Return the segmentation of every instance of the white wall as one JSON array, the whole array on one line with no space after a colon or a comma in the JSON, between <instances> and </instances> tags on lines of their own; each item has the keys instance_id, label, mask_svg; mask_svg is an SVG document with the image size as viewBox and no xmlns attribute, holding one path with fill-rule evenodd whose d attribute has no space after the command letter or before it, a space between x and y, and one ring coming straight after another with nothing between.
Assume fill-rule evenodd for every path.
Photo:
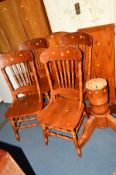
<instances>
[{"instance_id":1,"label":"white wall","mask_svg":"<svg viewBox=\"0 0 116 175\"><path fill-rule=\"evenodd\" d=\"M8 86L5 80L1 71L0 72L0 100L2 97L2 100L6 103L10 103L12 101L12 97Z\"/></svg>"},{"instance_id":2,"label":"white wall","mask_svg":"<svg viewBox=\"0 0 116 175\"><path fill-rule=\"evenodd\" d=\"M115 18L115 14L116 0L43 0L46 8L47 13L50 23L51 27L53 32L58 31L71 31L69 32L75 31L79 28L88 27L93 26L106 24L110 23L114 23L116 21ZM76 15L75 8L74 4L78 2L79 4L80 2L80 7L81 13L80 15Z\"/></svg>"},{"instance_id":3,"label":"white wall","mask_svg":"<svg viewBox=\"0 0 116 175\"><path fill-rule=\"evenodd\" d=\"M0 72L0 103L3 99L3 102L7 103L11 103L12 101L12 96L9 88L3 75L1 71ZM18 85L15 80L10 69L8 68L6 68L6 72L9 78L12 83L12 85L14 89L18 88ZM21 97L19 96L23 96L23 94L19 94L18 96Z\"/></svg>"}]
</instances>

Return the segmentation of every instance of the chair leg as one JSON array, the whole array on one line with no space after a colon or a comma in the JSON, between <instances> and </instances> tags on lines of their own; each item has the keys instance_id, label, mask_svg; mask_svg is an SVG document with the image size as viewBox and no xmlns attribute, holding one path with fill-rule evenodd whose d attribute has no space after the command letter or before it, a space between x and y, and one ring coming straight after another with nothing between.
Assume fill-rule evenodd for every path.
<instances>
[{"instance_id":1,"label":"chair leg","mask_svg":"<svg viewBox=\"0 0 116 175\"><path fill-rule=\"evenodd\" d=\"M73 141L74 142L77 153L80 157L82 156L81 149L79 146L79 145L75 131L70 132L72 133Z\"/></svg>"},{"instance_id":2,"label":"chair leg","mask_svg":"<svg viewBox=\"0 0 116 175\"><path fill-rule=\"evenodd\" d=\"M89 117L86 112L85 110L83 113L83 115L87 118L85 119L89 119Z\"/></svg>"},{"instance_id":3,"label":"chair leg","mask_svg":"<svg viewBox=\"0 0 116 175\"><path fill-rule=\"evenodd\" d=\"M18 141L20 140L20 136L15 122L12 120L11 121L11 125L14 131L17 142Z\"/></svg>"},{"instance_id":4,"label":"chair leg","mask_svg":"<svg viewBox=\"0 0 116 175\"><path fill-rule=\"evenodd\" d=\"M47 146L48 145L48 141L47 128L46 126L42 125L43 134L44 138L44 142Z\"/></svg>"}]
</instances>

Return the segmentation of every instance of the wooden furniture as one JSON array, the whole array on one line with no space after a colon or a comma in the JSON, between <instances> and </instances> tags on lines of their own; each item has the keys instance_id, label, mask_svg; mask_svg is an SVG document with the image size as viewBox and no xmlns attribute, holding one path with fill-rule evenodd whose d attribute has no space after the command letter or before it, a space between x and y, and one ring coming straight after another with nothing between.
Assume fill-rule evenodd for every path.
<instances>
[{"instance_id":1,"label":"wooden furniture","mask_svg":"<svg viewBox=\"0 0 116 175\"><path fill-rule=\"evenodd\" d=\"M6 150L1 150L0 148L0 174L3 175L15 175L13 174L21 175L25 175L25 174L18 165L8 152L4 151Z\"/></svg>"},{"instance_id":2,"label":"wooden furniture","mask_svg":"<svg viewBox=\"0 0 116 175\"><path fill-rule=\"evenodd\" d=\"M34 38L39 38L43 37L44 38L48 36L51 32L51 31L48 19L44 5L43 0L35 0L31 1L27 0L20 0L22 1L12 0L8 1L4 0L6 1L0 3L0 48L0 52L2 52L2 53L10 51L15 50L18 48L19 44L27 40Z\"/></svg>"},{"instance_id":3,"label":"wooden furniture","mask_svg":"<svg viewBox=\"0 0 116 175\"><path fill-rule=\"evenodd\" d=\"M91 70L91 77L94 78L100 77L106 79L108 82L109 94L109 98L110 104L114 103L115 101L115 62L114 45L114 35L115 37L114 31L115 27L114 24L109 24L105 25L86 28L81 29L78 31L90 33L92 35L93 39L92 59Z\"/></svg>"},{"instance_id":4,"label":"wooden furniture","mask_svg":"<svg viewBox=\"0 0 116 175\"><path fill-rule=\"evenodd\" d=\"M104 79L100 78L96 78L88 81L86 85L87 95L89 102L90 102L91 110L90 118L85 123L83 132L79 139L79 144L81 148L87 141L89 139L95 128L102 128L111 127L116 133L116 119L112 116L111 116L108 103L108 88L107 81Z\"/></svg>"},{"instance_id":5,"label":"wooden furniture","mask_svg":"<svg viewBox=\"0 0 116 175\"><path fill-rule=\"evenodd\" d=\"M45 38L35 38L33 39L32 39L20 44L19 47L20 50L28 50L32 51L34 55L34 59L36 68L39 81L41 92L42 93L46 96L44 97L47 97L49 101L49 94L48 96L49 88L48 81L46 76L45 69L43 65L40 61L40 55L43 50L48 47L48 44Z\"/></svg>"},{"instance_id":6,"label":"wooden furniture","mask_svg":"<svg viewBox=\"0 0 116 175\"><path fill-rule=\"evenodd\" d=\"M59 45L60 38L64 35L68 33L69 32L63 31L58 31L60 32L55 32L49 35L48 35L47 39L49 47L54 47L58 45Z\"/></svg>"},{"instance_id":7,"label":"wooden furniture","mask_svg":"<svg viewBox=\"0 0 116 175\"><path fill-rule=\"evenodd\" d=\"M90 74L91 68L92 52L92 36L87 33L83 32L76 32L72 33L69 33L61 37L60 42L60 44L75 46L76 46L76 47L81 49L83 58L82 57L83 63L83 75L84 89L84 93L85 91L85 85L88 80L89 80L91 75Z\"/></svg>"},{"instance_id":8,"label":"wooden furniture","mask_svg":"<svg viewBox=\"0 0 116 175\"><path fill-rule=\"evenodd\" d=\"M18 131L21 128L25 128L39 125L38 121L36 119L36 115L42 108L42 103L41 99L42 99L40 90L40 86L39 86L35 68L34 65L33 56L31 52L27 51L17 51L9 53L8 53L1 55L0 56L0 67L3 74L11 91L12 96L13 100L11 104L7 110L5 115L10 121L15 134L17 140L20 140L20 137Z\"/></svg>"},{"instance_id":9,"label":"wooden furniture","mask_svg":"<svg viewBox=\"0 0 116 175\"><path fill-rule=\"evenodd\" d=\"M41 54L40 59L41 61L45 66L46 71L49 82L51 93L51 100L47 106L43 109L39 115L38 119L42 126L45 144L48 144L48 136L54 136L68 140L73 141L75 145L76 149L78 155L81 156L81 151L80 147L78 143L77 132L78 131L84 116L83 114L84 108L83 100L82 85L82 55L80 50L76 48L68 46L57 46L59 47L50 48L46 50ZM72 137L68 137L65 133L68 133L72 135ZM63 132L63 135L58 132L54 132L54 130Z\"/></svg>"}]
</instances>

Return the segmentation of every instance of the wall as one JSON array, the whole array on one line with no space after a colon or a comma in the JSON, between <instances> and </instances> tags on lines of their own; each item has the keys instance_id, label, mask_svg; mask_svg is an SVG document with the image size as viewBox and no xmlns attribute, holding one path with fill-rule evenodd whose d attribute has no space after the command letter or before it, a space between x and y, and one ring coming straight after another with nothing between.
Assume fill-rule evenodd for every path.
<instances>
[{"instance_id":1,"label":"wall","mask_svg":"<svg viewBox=\"0 0 116 175\"><path fill-rule=\"evenodd\" d=\"M115 8L116 6L116 0L92 0L49 0L43 0L44 3L46 8L47 13L50 23L51 27L53 32L61 30L71 31L75 31L79 28L89 27L93 26L106 24L110 23L114 23L116 20L115 16L116 16ZM76 16L75 8L74 4L78 2L80 4L80 8L81 14L77 15Z\"/></svg>"}]
</instances>

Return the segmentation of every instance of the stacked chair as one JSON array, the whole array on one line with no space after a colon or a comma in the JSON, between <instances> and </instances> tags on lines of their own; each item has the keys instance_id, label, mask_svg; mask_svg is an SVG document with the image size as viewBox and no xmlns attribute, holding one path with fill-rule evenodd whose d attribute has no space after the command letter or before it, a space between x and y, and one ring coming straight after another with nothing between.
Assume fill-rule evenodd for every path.
<instances>
[{"instance_id":1,"label":"stacked chair","mask_svg":"<svg viewBox=\"0 0 116 175\"><path fill-rule=\"evenodd\" d=\"M46 76L45 70L43 65L40 61L39 57L42 51L48 47L48 43L46 39L44 38L33 38L35 39L31 39L20 44L19 46L19 50L28 50L32 52L34 56L34 60L36 68L39 81L40 85L41 92L48 100L49 102L49 87L48 82Z\"/></svg>"},{"instance_id":2,"label":"stacked chair","mask_svg":"<svg viewBox=\"0 0 116 175\"><path fill-rule=\"evenodd\" d=\"M73 141L78 155L81 156L81 146L79 142L79 130L85 116L88 121L88 116L85 111L85 99L86 95L85 90L85 85L87 81L91 78L91 70L92 48L92 38L89 34L82 32L74 32L72 33L61 31L53 33L46 38L37 38L29 40L20 44L19 46L19 50L4 54L0 55L0 68L6 80L11 91L12 97L13 99L11 104L6 112L6 116L10 121L15 134L17 140L20 140L19 129L22 128L34 127L40 125L41 125L43 133L45 144L49 144L48 143L49 136L54 136L68 140ZM48 99L48 102L45 106L44 101L44 97Z\"/></svg>"},{"instance_id":3,"label":"stacked chair","mask_svg":"<svg viewBox=\"0 0 116 175\"><path fill-rule=\"evenodd\" d=\"M55 32L51 34L47 37L48 45L48 47L54 47L59 45L60 43L60 38L69 33L65 31L58 31L60 32Z\"/></svg>"},{"instance_id":4,"label":"stacked chair","mask_svg":"<svg viewBox=\"0 0 116 175\"><path fill-rule=\"evenodd\" d=\"M20 140L19 129L21 128L25 128L32 127L40 125L39 124L37 120L37 114L41 111L43 106L41 94L40 89L40 85L39 85L35 67L34 64L33 54L31 52L27 51L15 51L13 52L0 55L0 68L5 78L12 95L12 102L6 112L6 117L11 123L11 125L13 129L17 140Z\"/></svg>"},{"instance_id":5,"label":"stacked chair","mask_svg":"<svg viewBox=\"0 0 116 175\"><path fill-rule=\"evenodd\" d=\"M76 48L69 46L59 46L52 48L48 48L47 50L43 51L40 57L41 62L45 65L46 72L48 79L50 87L51 95L51 100L49 104L43 109L39 115L38 120L41 124L42 126L45 143L46 144L48 144L48 136L54 136L68 140L73 141L75 145L76 149L78 155L81 156L81 149L78 142L77 133L80 127L84 117L84 105L83 101L82 82L82 56L81 51L77 48ZM68 136L64 133L69 133L72 136ZM59 131L54 133L54 130ZM63 134L59 133L59 132L63 132Z\"/></svg>"},{"instance_id":6,"label":"stacked chair","mask_svg":"<svg viewBox=\"0 0 116 175\"><path fill-rule=\"evenodd\" d=\"M83 92L85 95L85 87L86 83L91 77L91 70L92 54L92 46L93 42L92 37L90 34L83 32L82 32L76 31L78 32L69 33L61 37L59 43L62 45L68 45L76 47L80 49L82 53L82 62L83 78Z\"/></svg>"}]
</instances>

